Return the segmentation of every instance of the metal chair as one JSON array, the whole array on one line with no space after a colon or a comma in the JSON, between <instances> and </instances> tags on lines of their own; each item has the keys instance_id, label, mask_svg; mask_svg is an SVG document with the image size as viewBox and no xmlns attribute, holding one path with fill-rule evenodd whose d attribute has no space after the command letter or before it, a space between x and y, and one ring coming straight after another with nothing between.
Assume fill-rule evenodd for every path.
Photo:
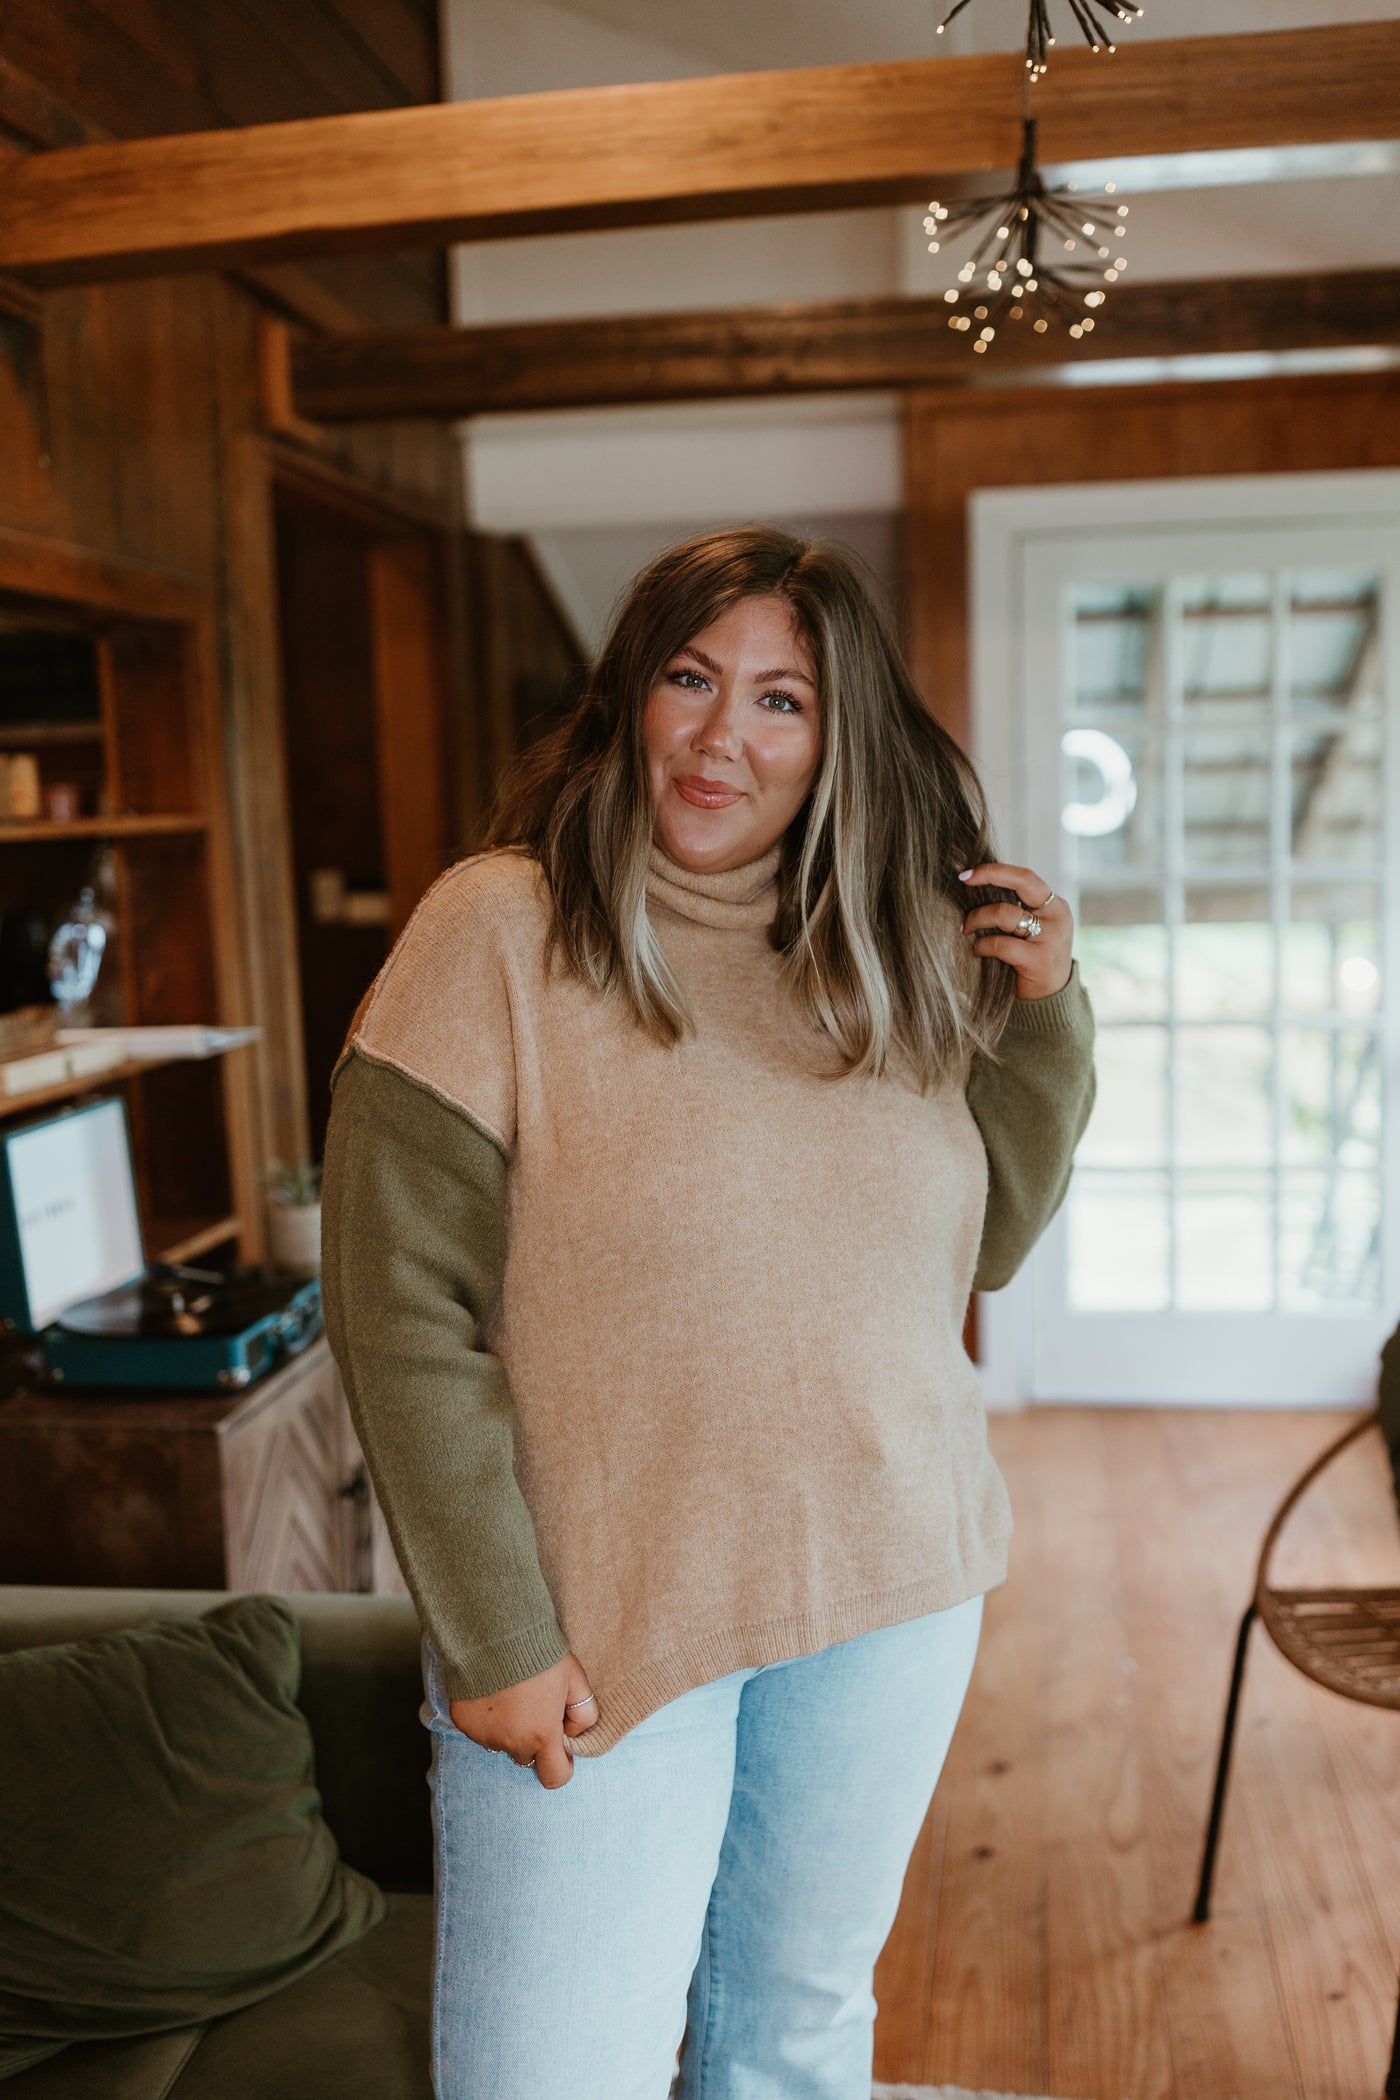
<instances>
[{"instance_id":1,"label":"metal chair","mask_svg":"<svg viewBox=\"0 0 1400 2100\"><path fill-rule=\"evenodd\" d=\"M1260 1552L1253 1596L1242 1618L1237 1641L1193 1917L1197 1923L1207 1922L1250 1633L1256 1619L1261 1620L1280 1652L1305 1676L1342 1696L1377 1707L1400 1710L1400 1588L1358 1588L1278 1589L1268 1582L1269 1563L1282 1528L1304 1495L1331 1462L1369 1430L1382 1428L1380 1412L1372 1411L1356 1422L1322 1452L1291 1488L1271 1521ZM1384 2098L1400 2100L1400 2015Z\"/></svg>"}]
</instances>

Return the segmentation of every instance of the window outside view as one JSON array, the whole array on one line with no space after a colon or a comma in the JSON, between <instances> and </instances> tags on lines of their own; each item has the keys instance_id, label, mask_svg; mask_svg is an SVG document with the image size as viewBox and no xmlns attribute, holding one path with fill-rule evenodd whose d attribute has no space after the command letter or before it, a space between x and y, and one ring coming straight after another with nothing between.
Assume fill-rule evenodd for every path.
<instances>
[{"instance_id":1,"label":"window outside view","mask_svg":"<svg viewBox=\"0 0 1400 2100\"><path fill-rule=\"evenodd\" d=\"M1074 586L1066 593L1067 698L1062 738L1064 861L1079 922L1078 956L1098 1019L1099 1101L1080 1151L1068 1205L1069 1305L1079 1311L1353 1312L1376 1305L1379 1285L1383 825L1380 588L1375 574L1296 570L1175 578L1163 587Z\"/></svg>"}]
</instances>

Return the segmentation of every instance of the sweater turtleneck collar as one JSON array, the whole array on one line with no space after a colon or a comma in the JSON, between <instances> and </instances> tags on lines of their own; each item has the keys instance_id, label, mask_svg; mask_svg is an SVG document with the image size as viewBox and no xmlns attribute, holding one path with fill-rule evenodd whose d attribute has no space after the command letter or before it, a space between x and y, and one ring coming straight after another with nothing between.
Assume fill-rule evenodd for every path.
<instances>
[{"instance_id":1,"label":"sweater turtleneck collar","mask_svg":"<svg viewBox=\"0 0 1400 2100\"><path fill-rule=\"evenodd\" d=\"M754 860L734 868L717 871L695 871L678 865L653 841L649 854L647 894L676 914L708 926L724 929L762 928L770 925L777 912L780 841Z\"/></svg>"}]
</instances>

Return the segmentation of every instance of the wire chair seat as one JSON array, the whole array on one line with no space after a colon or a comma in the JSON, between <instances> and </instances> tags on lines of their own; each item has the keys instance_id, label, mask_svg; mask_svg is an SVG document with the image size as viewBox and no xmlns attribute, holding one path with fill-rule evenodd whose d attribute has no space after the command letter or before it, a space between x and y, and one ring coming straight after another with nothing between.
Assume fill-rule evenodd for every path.
<instances>
[{"instance_id":1,"label":"wire chair seat","mask_svg":"<svg viewBox=\"0 0 1400 2100\"><path fill-rule=\"evenodd\" d=\"M1340 1695L1378 1707L1400 1710L1400 1588L1283 1590L1261 1585L1256 1598L1258 1612L1276 1646L1305 1676Z\"/></svg>"},{"instance_id":2,"label":"wire chair seat","mask_svg":"<svg viewBox=\"0 0 1400 2100\"><path fill-rule=\"evenodd\" d=\"M1217 1847L1220 1835L1250 1632L1256 1618L1262 1621L1277 1650L1307 1678L1343 1697L1378 1708L1400 1710L1400 1587L1276 1588L1269 1580L1269 1568L1280 1532L1307 1490L1337 1457L1372 1429L1385 1434L1379 1409L1364 1414L1326 1447L1297 1480L1276 1511L1261 1545L1253 1593L1239 1628L1193 1915L1203 1925L1210 1915ZM1384 2091L1385 2100L1400 2100L1400 2016ZM1400 1341L1400 1330L1387 1353Z\"/></svg>"}]
</instances>

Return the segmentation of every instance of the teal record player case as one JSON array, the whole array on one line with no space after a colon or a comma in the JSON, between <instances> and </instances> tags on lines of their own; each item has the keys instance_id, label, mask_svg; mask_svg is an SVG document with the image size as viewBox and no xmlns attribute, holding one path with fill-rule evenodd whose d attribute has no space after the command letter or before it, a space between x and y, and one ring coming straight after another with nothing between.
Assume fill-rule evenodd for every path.
<instances>
[{"instance_id":1,"label":"teal record player case","mask_svg":"<svg viewBox=\"0 0 1400 2100\"><path fill-rule=\"evenodd\" d=\"M0 1130L0 1317L9 1333L37 1337L50 1378L66 1387L227 1392L244 1387L306 1346L321 1330L320 1281L266 1265L222 1273L145 1261L125 1105L121 1097L104 1097Z\"/></svg>"}]
</instances>

